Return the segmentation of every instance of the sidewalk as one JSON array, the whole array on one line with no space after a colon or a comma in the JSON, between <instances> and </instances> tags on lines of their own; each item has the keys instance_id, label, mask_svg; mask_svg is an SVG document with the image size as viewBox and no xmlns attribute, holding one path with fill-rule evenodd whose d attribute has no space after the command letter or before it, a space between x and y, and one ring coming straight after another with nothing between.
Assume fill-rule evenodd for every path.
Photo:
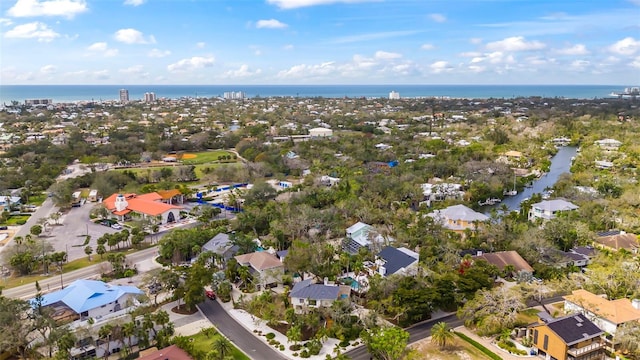
<instances>
[{"instance_id":1,"label":"sidewalk","mask_svg":"<svg viewBox=\"0 0 640 360\"><path fill-rule=\"evenodd\" d=\"M172 308L178 305L178 300L164 305L161 308L169 314L170 321L174 324L175 335L184 336L188 336L193 335L199 332L203 329L213 327L213 324L199 311L190 315L184 315L175 313L171 311Z\"/></svg>"},{"instance_id":2,"label":"sidewalk","mask_svg":"<svg viewBox=\"0 0 640 360\"><path fill-rule=\"evenodd\" d=\"M454 330L463 334L476 341L484 346L491 351L495 353L503 359L508 360L513 360L532 359L536 357L531 355L523 356L517 356L510 353L498 347L494 342L492 338L481 337L469 330L465 326L461 326L454 329Z\"/></svg>"}]
</instances>

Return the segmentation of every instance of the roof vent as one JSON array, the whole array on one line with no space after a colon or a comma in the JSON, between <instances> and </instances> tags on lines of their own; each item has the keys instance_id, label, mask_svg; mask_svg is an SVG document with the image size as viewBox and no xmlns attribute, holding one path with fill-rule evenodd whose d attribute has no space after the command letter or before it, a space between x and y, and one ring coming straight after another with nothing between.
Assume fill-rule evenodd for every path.
<instances>
[{"instance_id":1,"label":"roof vent","mask_svg":"<svg viewBox=\"0 0 640 360\"><path fill-rule=\"evenodd\" d=\"M580 322L577 324L575 325L578 327L582 327L583 324Z\"/></svg>"},{"instance_id":2,"label":"roof vent","mask_svg":"<svg viewBox=\"0 0 640 360\"><path fill-rule=\"evenodd\" d=\"M575 316L574 318L578 323L582 323L583 322L582 318L578 317L580 316Z\"/></svg>"}]
</instances>

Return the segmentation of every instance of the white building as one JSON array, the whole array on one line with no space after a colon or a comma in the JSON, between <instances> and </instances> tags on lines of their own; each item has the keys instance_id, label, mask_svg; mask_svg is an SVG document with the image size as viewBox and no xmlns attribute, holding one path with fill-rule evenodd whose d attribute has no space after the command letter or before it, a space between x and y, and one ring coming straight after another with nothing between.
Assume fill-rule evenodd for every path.
<instances>
[{"instance_id":1,"label":"white building","mask_svg":"<svg viewBox=\"0 0 640 360\"><path fill-rule=\"evenodd\" d=\"M546 200L532 205L529 211L528 217L529 221L533 221L537 219L548 220L554 219L558 213L566 211L570 211L575 210L579 208L578 206L572 203L562 199L555 199L551 200Z\"/></svg>"},{"instance_id":2,"label":"white building","mask_svg":"<svg viewBox=\"0 0 640 360\"><path fill-rule=\"evenodd\" d=\"M400 95L399 92L393 91L392 90L389 94L389 99L392 100L398 100L400 99Z\"/></svg>"},{"instance_id":3,"label":"white building","mask_svg":"<svg viewBox=\"0 0 640 360\"><path fill-rule=\"evenodd\" d=\"M333 133L332 129L322 128L323 127L319 127L317 128L313 128L309 130L309 133L310 137L314 138L319 137L332 137Z\"/></svg>"},{"instance_id":4,"label":"white building","mask_svg":"<svg viewBox=\"0 0 640 360\"><path fill-rule=\"evenodd\" d=\"M154 102L157 100L156 95L154 92L148 92L144 94L144 101L148 103L150 102Z\"/></svg>"},{"instance_id":5,"label":"white building","mask_svg":"<svg viewBox=\"0 0 640 360\"><path fill-rule=\"evenodd\" d=\"M127 89L121 89L119 92L119 99L121 103L125 103L129 102L129 93Z\"/></svg>"},{"instance_id":6,"label":"white building","mask_svg":"<svg viewBox=\"0 0 640 360\"><path fill-rule=\"evenodd\" d=\"M226 100L240 100L245 98L246 96L244 92L240 91L236 92L224 92L223 97Z\"/></svg>"}]
</instances>

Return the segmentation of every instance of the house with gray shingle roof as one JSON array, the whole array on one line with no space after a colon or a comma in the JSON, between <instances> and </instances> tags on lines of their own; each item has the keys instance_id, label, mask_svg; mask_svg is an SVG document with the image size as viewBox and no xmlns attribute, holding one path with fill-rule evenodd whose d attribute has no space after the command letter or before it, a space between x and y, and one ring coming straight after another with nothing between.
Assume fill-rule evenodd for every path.
<instances>
[{"instance_id":1,"label":"house with gray shingle roof","mask_svg":"<svg viewBox=\"0 0 640 360\"><path fill-rule=\"evenodd\" d=\"M350 301L349 297L351 290L351 286L331 284L326 281L322 284L317 284L313 283L313 279L309 278L300 282L296 283L290 292L291 303L297 313L305 312L311 308L329 307L337 300Z\"/></svg>"},{"instance_id":2,"label":"house with gray shingle roof","mask_svg":"<svg viewBox=\"0 0 640 360\"><path fill-rule=\"evenodd\" d=\"M417 268L419 254L405 248L395 248L391 246L387 246L377 254L376 259L377 270L380 275L385 276L389 276L395 274L406 275L412 272L412 270Z\"/></svg>"},{"instance_id":3,"label":"house with gray shingle roof","mask_svg":"<svg viewBox=\"0 0 640 360\"><path fill-rule=\"evenodd\" d=\"M220 256L223 261L227 261L236 254L239 248L238 246L233 244L228 234L223 233L219 233L202 246L202 251L209 251L214 253Z\"/></svg>"}]
</instances>

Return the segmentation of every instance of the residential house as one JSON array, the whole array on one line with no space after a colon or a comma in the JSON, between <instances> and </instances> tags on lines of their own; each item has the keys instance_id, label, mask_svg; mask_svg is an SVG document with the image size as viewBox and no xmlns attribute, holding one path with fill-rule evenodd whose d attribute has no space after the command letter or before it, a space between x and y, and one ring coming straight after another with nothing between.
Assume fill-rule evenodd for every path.
<instances>
[{"instance_id":1,"label":"residential house","mask_svg":"<svg viewBox=\"0 0 640 360\"><path fill-rule=\"evenodd\" d=\"M608 139L604 139L595 141L595 144L599 146L601 149L608 150L618 150L622 144L623 143L617 140L613 139L606 138Z\"/></svg>"},{"instance_id":2,"label":"residential house","mask_svg":"<svg viewBox=\"0 0 640 360\"><path fill-rule=\"evenodd\" d=\"M141 351L138 360L194 360L187 352L180 348L176 345L172 345L161 349L153 349L150 351Z\"/></svg>"},{"instance_id":3,"label":"residential house","mask_svg":"<svg viewBox=\"0 0 640 360\"><path fill-rule=\"evenodd\" d=\"M155 192L141 195L133 194L113 194L103 201L104 205L111 213L117 217L119 221L124 221L135 217L139 217L151 219L161 224L173 223L180 219L180 211L182 207L162 202L163 198L160 194Z\"/></svg>"},{"instance_id":4,"label":"residential house","mask_svg":"<svg viewBox=\"0 0 640 360\"><path fill-rule=\"evenodd\" d=\"M2 206L8 209L9 207L14 206L19 206L21 203L21 197L17 196L7 196L4 195L0 196L0 206Z\"/></svg>"},{"instance_id":5,"label":"residential house","mask_svg":"<svg viewBox=\"0 0 640 360\"><path fill-rule=\"evenodd\" d=\"M489 220L489 217L473 210L464 205L454 205L440 210L436 210L426 215L430 217L447 229L460 233L464 233L465 230L475 230L480 226L482 222Z\"/></svg>"},{"instance_id":6,"label":"residential house","mask_svg":"<svg viewBox=\"0 0 640 360\"><path fill-rule=\"evenodd\" d=\"M626 323L636 321L640 321L640 299L631 300L624 298L613 300L608 300L605 295L597 295L583 289L573 290L571 295L564 296L564 311L568 313L581 313L592 321L602 330L611 335L615 335L618 328ZM611 341L611 336L604 337L608 347L613 348Z\"/></svg>"},{"instance_id":7,"label":"residential house","mask_svg":"<svg viewBox=\"0 0 640 360\"><path fill-rule=\"evenodd\" d=\"M370 225L360 222L358 222L346 229L346 237L343 242L343 250L351 254L357 254L360 248L365 247L371 250L379 249L383 244L391 242L395 239L384 237L380 234Z\"/></svg>"},{"instance_id":8,"label":"residential house","mask_svg":"<svg viewBox=\"0 0 640 360\"><path fill-rule=\"evenodd\" d=\"M387 246L380 251L376 256L376 262L378 273L383 276L388 276L396 274L403 275L409 275L414 274L417 268L419 258L419 254L412 251L406 248L396 248L391 246Z\"/></svg>"},{"instance_id":9,"label":"residential house","mask_svg":"<svg viewBox=\"0 0 640 360\"><path fill-rule=\"evenodd\" d=\"M640 254L640 243L636 234L627 233L624 231L609 231L607 232L598 232L594 245L601 248L614 251L618 251L623 249L634 254Z\"/></svg>"},{"instance_id":10,"label":"residential house","mask_svg":"<svg viewBox=\"0 0 640 360\"><path fill-rule=\"evenodd\" d=\"M64 289L43 295L41 305L45 307L51 307L54 311L54 318L62 320L65 319L79 319L81 320L89 318L97 319L132 306L137 302L136 296L145 294L141 290L133 286L121 286L108 284L101 281L91 280L76 280ZM30 300L33 304L35 299Z\"/></svg>"},{"instance_id":11,"label":"residential house","mask_svg":"<svg viewBox=\"0 0 640 360\"><path fill-rule=\"evenodd\" d=\"M226 262L236 254L239 248L238 246L233 244L228 234L223 233L219 233L202 246L202 252L209 251L219 256L222 261Z\"/></svg>"},{"instance_id":12,"label":"residential house","mask_svg":"<svg viewBox=\"0 0 640 360\"><path fill-rule=\"evenodd\" d=\"M329 284L326 278L323 284L314 284L312 277L295 284L290 292L291 303L297 313L305 312L312 308L329 307L337 300L342 300L349 301L349 297L351 290L350 286L343 285Z\"/></svg>"},{"instance_id":13,"label":"residential house","mask_svg":"<svg viewBox=\"0 0 640 360\"><path fill-rule=\"evenodd\" d=\"M600 160L596 160L594 161L596 169L605 170L610 170L614 167L614 163L610 161Z\"/></svg>"},{"instance_id":14,"label":"residential house","mask_svg":"<svg viewBox=\"0 0 640 360\"><path fill-rule=\"evenodd\" d=\"M527 333L533 344L532 348L541 356L548 360L552 359L563 360L604 360L605 356L605 346L601 336L605 333L601 329L582 314L576 314L558 318L549 318L545 312L540 314L541 322L528 327Z\"/></svg>"},{"instance_id":15,"label":"residential house","mask_svg":"<svg viewBox=\"0 0 640 360\"><path fill-rule=\"evenodd\" d=\"M281 282L284 271L284 264L275 256L265 251L261 251L235 256L235 258L240 265L249 267L250 272L252 273L257 290L265 289L277 286L277 284Z\"/></svg>"},{"instance_id":16,"label":"residential house","mask_svg":"<svg viewBox=\"0 0 640 360\"><path fill-rule=\"evenodd\" d=\"M502 271L508 266L512 266L516 273L525 272L532 274L534 270L517 252L512 250L513 251L502 251L491 253L479 253L472 258L477 259L483 259L492 264Z\"/></svg>"},{"instance_id":17,"label":"residential house","mask_svg":"<svg viewBox=\"0 0 640 360\"><path fill-rule=\"evenodd\" d=\"M529 221L534 221L538 219L546 220L550 220L555 218L557 214L562 212L575 210L579 208L578 206L574 204L563 199L555 199L551 200L545 200L541 202L533 204L532 205L529 211L528 217Z\"/></svg>"},{"instance_id":18,"label":"residential house","mask_svg":"<svg viewBox=\"0 0 640 360\"><path fill-rule=\"evenodd\" d=\"M428 203L429 207L433 201L443 201L448 199L457 200L462 200L465 194L465 193L462 189L462 185L453 183L439 183L433 184L429 183L420 184L423 191L424 200Z\"/></svg>"}]
</instances>

